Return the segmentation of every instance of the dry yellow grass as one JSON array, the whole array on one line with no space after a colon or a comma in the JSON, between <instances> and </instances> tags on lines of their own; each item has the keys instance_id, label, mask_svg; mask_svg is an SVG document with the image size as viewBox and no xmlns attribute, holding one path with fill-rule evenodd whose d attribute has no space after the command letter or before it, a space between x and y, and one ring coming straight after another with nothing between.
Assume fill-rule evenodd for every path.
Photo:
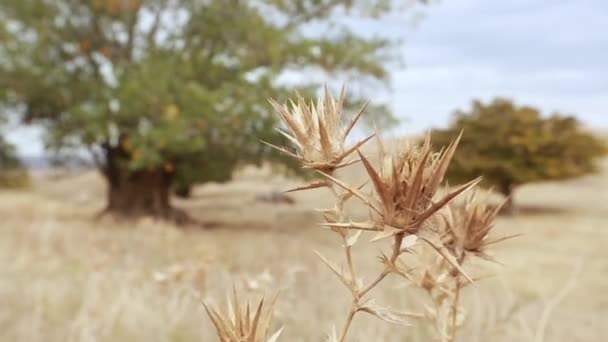
<instances>
[{"instance_id":1,"label":"dry yellow grass","mask_svg":"<svg viewBox=\"0 0 608 342\"><path fill-rule=\"evenodd\" d=\"M256 192L287 189L300 183L261 173L248 172L226 185L208 185L196 189L194 200L176 203L216 228L210 229L181 229L145 220L129 225L106 221L92 222L93 214L102 207L103 184L92 172L61 179L40 179L32 192L1 192L0 200L0 341L217 341L216 335L199 299L223 299L236 283L236 288L256 298L282 291L275 312L273 331L284 325L281 341L320 341L349 304L341 285L313 253L313 249L334 260L339 260L342 252L335 248L337 238L315 226L319 219L313 209L332 203L323 189L294 195L297 205L283 206L254 202ZM463 295L471 316L460 340L467 341L533 341L540 321L547 321L545 341L608 341L608 249L608 173L573 181L524 187L518 197L520 205L539 207L537 211L510 218L500 218L497 229L499 234L524 233L524 237L496 246L497 258L506 265L495 269L497 276L488 280L478 289L468 288ZM420 326L407 329L369 323L363 316L351 333L354 341L423 341L426 333ZM399 308L418 306L422 297L396 283L388 289L373 295L378 301ZM378 266L374 257L379 247L367 247L354 255L361 273L371 278ZM361 180L359 171L344 170L348 177Z\"/></svg>"}]
</instances>

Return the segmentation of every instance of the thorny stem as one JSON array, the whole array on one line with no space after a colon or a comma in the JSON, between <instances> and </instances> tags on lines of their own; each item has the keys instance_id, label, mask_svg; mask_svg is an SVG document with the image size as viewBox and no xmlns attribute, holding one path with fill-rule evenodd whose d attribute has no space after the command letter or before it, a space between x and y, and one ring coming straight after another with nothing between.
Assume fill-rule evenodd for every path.
<instances>
[{"instance_id":1,"label":"thorny stem","mask_svg":"<svg viewBox=\"0 0 608 342\"><path fill-rule=\"evenodd\" d=\"M460 298L461 286L461 280L457 275L456 279L456 283L454 291L454 296L452 305L451 318L451 331L450 336L448 340L450 342L455 342L457 333L457 319L458 307Z\"/></svg>"},{"instance_id":2,"label":"thorny stem","mask_svg":"<svg viewBox=\"0 0 608 342\"><path fill-rule=\"evenodd\" d=\"M343 328L339 341L341 342L345 341L347 334L353 319L357 311L359 305L359 301L360 297L358 293L358 289L356 281L356 275L353 264L352 260L351 249L348 244L347 239L345 234L341 234L344 244L344 250L348 266L349 272L353 287L352 291L354 298Z\"/></svg>"},{"instance_id":3,"label":"thorny stem","mask_svg":"<svg viewBox=\"0 0 608 342\"><path fill-rule=\"evenodd\" d=\"M435 322L435 323L437 327L436 328L440 335L440 341L443 342L448 342L449 338L449 334L447 324L447 318L442 316L440 317L444 318L440 320ZM442 309L442 305L445 305L445 302L441 302L440 304L436 304L437 311Z\"/></svg>"},{"instance_id":4,"label":"thorny stem","mask_svg":"<svg viewBox=\"0 0 608 342\"><path fill-rule=\"evenodd\" d=\"M351 323L357 311L359 304L360 299L363 297L383 280L387 275L391 273L391 266L386 265L385 269L381 272L379 276L375 279L367 286L362 290L355 293L355 297L353 301L339 341L341 342L345 341L346 336ZM391 257L391 264L395 261L399 255L400 248L398 247L393 249L393 254ZM402 236L401 239L396 238L395 241L399 240L398 246L402 245L401 244ZM350 250L349 248L346 250Z\"/></svg>"},{"instance_id":5,"label":"thorny stem","mask_svg":"<svg viewBox=\"0 0 608 342\"><path fill-rule=\"evenodd\" d=\"M354 284L356 284L356 275L352 259L351 249L348 243L347 239L347 235L342 232L338 232L341 237L343 241L344 251L346 259L350 277ZM344 204L340 197L342 196L336 189L332 182L329 187L337 201L336 206L339 215L342 216L343 212L343 208Z\"/></svg>"},{"instance_id":6,"label":"thorny stem","mask_svg":"<svg viewBox=\"0 0 608 342\"><path fill-rule=\"evenodd\" d=\"M345 341L346 336L352 320L357 312L357 308L359 304L361 298L363 297L383 280L387 275L391 273L391 272L387 266L378 277L362 290L356 293L356 296L353 301L344 327L341 336L339 340L341 342Z\"/></svg>"},{"instance_id":7,"label":"thorny stem","mask_svg":"<svg viewBox=\"0 0 608 342\"><path fill-rule=\"evenodd\" d=\"M344 342L348 333L348 331L355 315L357 311L356 308L357 304L355 299L347 317L340 336L339 341L340 342Z\"/></svg>"},{"instance_id":8,"label":"thorny stem","mask_svg":"<svg viewBox=\"0 0 608 342\"><path fill-rule=\"evenodd\" d=\"M382 281L386 276L392 272L392 268L397 259L401 253L401 246L404 236L403 232L395 236L393 248L392 253L389 264L385 266L385 269L367 286L363 290L359 292L359 297L361 298L370 291Z\"/></svg>"},{"instance_id":9,"label":"thorny stem","mask_svg":"<svg viewBox=\"0 0 608 342\"><path fill-rule=\"evenodd\" d=\"M394 264L401 253L401 246L403 241L404 235L404 233L400 233L395 236L394 242L392 255L390 260L392 265Z\"/></svg>"},{"instance_id":10,"label":"thorny stem","mask_svg":"<svg viewBox=\"0 0 608 342\"><path fill-rule=\"evenodd\" d=\"M336 232L340 235L343 241L344 248L344 252L350 277L352 282L352 286L353 300L339 339L340 342L344 342L347 335L353 319L357 312L362 298L386 278L394 269L394 264L402 252L401 247L404 236L404 233L396 234L394 238L394 242L391 255L388 262L385 267L377 277L361 290L356 283L356 274L353 263L352 258L351 248L348 243L347 234L338 230ZM343 201L340 193L334 186L332 182L328 187L336 199L336 209L341 221L343 214Z\"/></svg>"},{"instance_id":11,"label":"thorny stem","mask_svg":"<svg viewBox=\"0 0 608 342\"><path fill-rule=\"evenodd\" d=\"M401 253L401 246L405 233L395 234L391 257L380 274L366 286L362 289L359 289L356 283L356 274L353 263L351 250L347 240L347 235L339 231L338 232L342 238L344 246L344 252L350 277L353 285L353 301L340 336L339 341L344 342L353 319L357 312L360 304L360 300L370 291L374 288L388 276L393 271L394 265ZM336 208L340 216L342 216L343 210L343 202L341 199L341 195L333 185L328 186L338 202Z\"/></svg>"},{"instance_id":12,"label":"thorny stem","mask_svg":"<svg viewBox=\"0 0 608 342\"><path fill-rule=\"evenodd\" d=\"M346 235L342 235L342 240L343 238L345 256L347 261L348 268L350 277L351 277L351 282L352 280L355 287L356 285L356 275L353 264L351 250L351 246L348 245L348 241L347 240Z\"/></svg>"},{"instance_id":13,"label":"thorny stem","mask_svg":"<svg viewBox=\"0 0 608 342\"><path fill-rule=\"evenodd\" d=\"M454 269L451 273L451 277L454 282L454 291L451 305L450 316L447 318L451 320L450 324L446 324L449 330L449 334L447 337L447 342L455 342L458 328L457 323L458 308L460 300L460 293L462 289L462 282L460 273ZM458 256L456 260L459 266L463 266L466 256L466 255L462 250Z\"/></svg>"},{"instance_id":14,"label":"thorny stem","mask_svg":"<svg viewBox=\"0 0 608 342\"><path fill-rule=\"evenodd\" d=\"M360 296L356 281L356 274L353 263L351 249L348 243L347 234L339 230L335 231L341 236L343 243L345 256L347 264L349 275L352 283L353 289L351 289L353 294L353 301L342 330L339 340L341 342L345 341L350 327L359 305ZM343 215L344 205L342 198L342 194L335 188L333 182L327 187L330 189L336 200L336 209L341 221Z\"/></svg>"},{"instance_id":15,"label":"thorny stem","mask_svg":"<svg viewBox=\"0 0 608 342\"><path fill-rule=\"evenodd\" d=\"M345 341L346 336L348 332L348 329L354 317L357 312L357 308L359 304L360 299L363 297L383 280L388 275L392 272L393 266L397 259L401 253L401 249L400 247L405 234L402 233L395 236L393 249L390 261L385 267L383 271L367 286L356 294L356 298L354 299L346 322L339 341L341 342Z\"/></svg>"},{"instance_id":16,"label":"thorny stem","mask_svg":"<svg viewBox=\"0 0 608 342\"><path fill-rule=\"evenodd\" d=\"M366 288L359 292L359 296L360 298L364 296L376 286L389 274L390 274L390 271L387 266L382 272L376 279L369 284Z\"/></svg>"}]
</instances>

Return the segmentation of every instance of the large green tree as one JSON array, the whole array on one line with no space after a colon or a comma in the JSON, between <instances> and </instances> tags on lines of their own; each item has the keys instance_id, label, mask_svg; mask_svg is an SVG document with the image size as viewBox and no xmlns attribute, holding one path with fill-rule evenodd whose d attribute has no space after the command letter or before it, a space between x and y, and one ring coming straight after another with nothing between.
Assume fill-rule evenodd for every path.
<instances>
[{"instance_id":1,"label":"large green tree","mask_svg":"<svg viewBox=\"0 0 608 342\"><path fill-rule=\"evenodd\" d=\"M507 209L514 209L513 195L518 186L533 182L564 179L585 175L598 170L597 160L607 153L605 142L584 129L576 118L556 113L545 117L535 108L528 106L519 106L506 99L499 98L487 103L474 101L469 111L457 111L449 128L433 130L433 141L439 146L446 145L463 131L463 136L447 177L454 182L461 182L478 175L483 175L484 182L510 198Z\"/></svg>"},{"instance_id":2,"label":"large green tree","mask_svg":"<svg viewBox=\"0 0 608 342\"><path fill-rule=\"evenodd\" d=\"M298 79L298 89L306 94L319 89L318 75L357 79L355 83L375 86L388 82L387 64L395 58L394 42L368 34L353 23L380 19L395 9L397 2L385 0L24 0L1 0L0 5L0 104L21 111L25 122L35 122L46 128L45 143L52 149L87 149L93 154L108 184L107 211L123 215L150 214L164 218L173 216L168 195L177 175L189 181L224 179L239 162L254 162L271 157L269 149L258 142L258 138L280 144L275 118L266 101L269 97L283 99L287 89L282 79ZM370 112L380 121L392 118L384 106L371 106ZM351 105L361 101L354 93Z\"/></svg>"}]
</instances>

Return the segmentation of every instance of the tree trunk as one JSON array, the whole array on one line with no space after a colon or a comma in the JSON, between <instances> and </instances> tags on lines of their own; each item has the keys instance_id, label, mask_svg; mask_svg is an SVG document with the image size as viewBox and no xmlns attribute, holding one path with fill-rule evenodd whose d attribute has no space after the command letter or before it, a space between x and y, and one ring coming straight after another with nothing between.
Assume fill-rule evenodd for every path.
<instances>
[{"instance_id":1,"label":"tree trunk","mask_svg":"<svg viewBox=\"0 0 608 342\"><path fill-rule=\"evenodd\" d=\"M173 179L173 171L162 167L135 171L128 169L129 156L124 150L118 147L105 147L105 164L102 170L107 182L107 205L104 213L125 218L135 218L145 216L150 216L155 218L179 221L185 219L184 214L178 212L171 207L170 198L171 186Z\"/></svg>"},{"instance_id":2,"label":"tree trunk","mask_svg":"<svg viewBox=\"0 0 608 342\"><path fill-rule=\"evenodd\" d=\"M108 201L106 211L111 214L115 214L127 217L150 216L166 219L171 217L172 211L170 203L170 178L161 170L129 172L124 171L119 182L108 182Z\"/></svg>"},{"instance_id":3,"label":"tree trunk","mask_svg":"<svg viewBox=\"0 0 608 342\"><path fill-rule=\"evenodd\" d=\"M186 199L191 198L192 194L192 185L188 184L179 184L175 187L174 192L178 197Z\"/></svg>"},{"instance_id":4,"label":"tree trunk","mask_svg":"<svg viewBox=\"0 0 608 342\"><path fill-rule=\"evenodd\" d=\"M506 201L503 207L503 212L507 214L508 215L514 215L516 212L516 206L515 202L514 195L516 188L517 187L513 184L503 184L500 188L500 192L506 197Z\"/></svg>"}]
</instances>

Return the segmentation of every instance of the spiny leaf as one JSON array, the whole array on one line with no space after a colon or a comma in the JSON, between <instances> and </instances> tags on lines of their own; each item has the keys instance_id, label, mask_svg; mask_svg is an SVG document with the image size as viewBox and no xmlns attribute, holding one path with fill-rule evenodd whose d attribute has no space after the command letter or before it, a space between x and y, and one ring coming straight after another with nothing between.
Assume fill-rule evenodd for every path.
<instances>
[{"instance_id":1,"label":"spiny leaf","mask_svg":"<svg viewBox=\"0 0 608 342\"><path fill-rule=\"evenodd\" d=\"M282 327L274 333L268 340L267 342L277 342L278 340L278 339L283 331L284 328Z\"/></svg>"},{"instance_id":2,"label":"spiny leaf","mask_svg":"<svg viewBox=\"0 0 608 342\"><path fill-rule=\"evenodd\" d=\"M393 227L385 225L384 230L381 232L375 235L370 241L371 242L375 242L395 235L403 232L403 229L400 229Z\"/></svg>"},{"instance_id":3,"label":"spiny leaf","mask_svg":"<svg viewBox=\"0 0 608 342\"><path fill-rule=\"evenodd\" d=\"M365 230L366 231L378 231L378 229L376 225L372 222L351 222L345 223L335 222L327 222L325 223L320 223L321 227L322 226L334 228L340 228L357 230L361 231Z\"/></svg>"},{"instance_id":4,"label":"spiny leaf","mask_svg":"<svg viewBox=\"0 0 608 342\"><path fill-rule=\"evenodd\" d=\"M295 192L305 190L307 190L325 187L329 186L327 181L320 181L318 182L314 182L307 185L290 189L285 191L285 193Z\"/></svg>"},{"instance_id":5,"label":"spiny leaf","mask_svg":"<svg viewBox=\"0 0 608 342\"><path fill-rule=\"evenodd\" d=\"M321 143L322 152L327 159L330 159L332 156L332 152L331 143L325 125L324 120L323 122L321 118L319 115L317 122L319 126L320 141Z\"/></svg>"},{"instance_id":6,"label":"spiny leaf","mask_svg":"<svg viewBox=\"0 0 608 342\"><path fill-rule=\"evenodd\" d=\"M480 182L482 178L480 177L462 186L456 190L451 192L445 196L439 201L433 204L423 213L418 217L416 221L412 223L412 226L416 226L420 224L424 221L429 217L449 203L460 194L470 189L475 186Z\"/></svg>"},{"instance_id":7,"label":"spiny leaf","mask_svg":"<svg viewBox=\"0 0 608 342\"><path fill-rule=\"evenodd\" d=\"M420 194L424 181L424 173L426 166L427 160L431 152L427 150L420 161L417 169L409 189L408 188L409 196L407 197L408 201L404 205L405 208L410 208L414 207L414 202L420 198Z\"/></svg>"},{"instance_id":8,"label":"spiny leaf","mask_svg":"<svg viewBox=\"0 0 608 342\"><path fill-rule=\"evenodd\" d=\"M514 234L506 236L492 240L485 242L484 241L484 246L488 246L489 245L494 244L508 240L514 238L518 237L523 236L523 233L516 233L518 234Z\"/></svg>"},{"instance_id":9,"label":"spiny leaf","mask_svg":"<svg viewBox=\"0 0 608 342\"><path fill-rule=\"evenodd\" d=\"M313 252L332 270L332 271L341 281L345 286L351 290L352 290L351 286L350 281L342 272L338 270L337 266L332 262L325 258L323 255L316 251Z\"/></svg>"},{"instance_id":10,"label":"spiny leaf","mask_svg":"<svg viewBox=\"0 0 608 342\"><path fill-rule=\"evenodd\" d=\"M297 140L303 143L308 141L306 134L300 130L300 125L293 118L285 106L280 105L279 103L272 99L269 99L269 101L272 106L291 130Z\"/></svg>"},{"instance_id":11,"label":"spiny leaf","mask_svg":"<svg viewBox=\"0 0 608 342\"><path fill-rule=\"evenodd\" d=\"M468 281L474 286L474 281L468 276L464 270L450 252L440 243L436 244L430 240L424 237L419 237L424 241L430 246L437 252L449 263Z\"/></svg>"},{"instance_id":12,"label":"spiny leaf","mask_svg":"<svg viewBox=\"0 0 608 342\"><path fill-rule=\"evenodd\" d=\"M476 256L486 261L488 261L496 264L501 266L505 266L504 263L501 262L492 256L486 253L482 252L476 252L475 255Z\"/></svg>"},{"instance_id":13,"label":"spiny leaf","mask_svg":"<svg viewBox=\"0 0 608 342\"><path fill-rule=\"evenodd\" d=\"M291 135L281 129L278 128L274 130L276 131L283 136L288 139L291 143L297 147L297 148L302 149L303 147L299 141Z\"/></svg>"},{"instance_id":14,"label":"spiny leaf","mask_svg":"<svg viewBox=\"0 0 608 342\"><path fill-rule=\"evenodd\" d=\"M344 192L344 193L340 195L339 200L340 203L343 204L351 198L352 198L353 194L350 192ZM368 182L369 181L366 181L356 188L357 190L361 190Z\"/></svg>"},{"instance_id":15,"label":"spiny leaf","mask_svg":"<svg viewBox=\"0 0 608 342\"><path fill-rule=\"evenodd\" d=\"M259 303L251 325L252 327L250 334L254 339L256 336L256 329L258 328L258 324L262 313L262 311L264 304L264 298L262 298Z\"/></svg>"},{"instance_id":16,"label":"spiny leaf","mask_svg":"<svg viewBox=\"0 0 608 342\"><path fill-rule=\"evenodd\" d=\"M360 162L360 159L356 158L356 159L351 160L341 163L336 166L335 165L335 169L338 169L346 167L357 163Z\"/></svg>"},{"instance_id":17,"label":"spiny leaf","mask_svg":"<svg viewBox=\"0 0 608 342\"><path fill-rule=\"evenodd\" d=\"M348 149L344 152L342 154L340 157L340 161L341 160L352 153L359 148L368 141L376 135L374 134L373 134L358 142L354 145Z\"/></svg>"},{"instance_id":18,"label":"spiny leaf","mask_svg":"<svg viewBox=\"0 0 608 342\"><path fill-rule=\"evenodd\" d=\"M321 171L317 171L336 184L341 187L345 190L351 193L356 197L363 201L365 203L371 208L378 213L380 214L383 212L378 208L377 208L375 204L374 204L364 195L357 190L352 188L352 187L338 179L328 174Z\"/></svg>"},{"instance_id":19,"label":"spiny leaf","mask_svg":"<svg viewBox=\"0 0 608 342\"><path fill-rule=\"evenodd\" d=\"M389 308L382 307L376 304L374 300L370 300L358 308L358 311L366 312L375 316L388 323L397 324L405 326L412 326L406 319L406 317L418 317L422 315L411 313L404 313L395 311Z\"/></svg>"},{"instance_id":20,"label":"spiny leaf","mask_svg":"<svg viewBox=\"0 0 608 342\"><path fill-rule=\"evenodd\" d=\"M365 102L356 115L351 119L349 123L346 127L342 136L342 139L346 139L347 135L348 136L358 120L367 107L369 102Z\"/></svg>"},{"instance_id":21,"label":"spiny leaf","mask_svg":"<svg viewBox=\"0 0 608 342\"><path fill-rule=\"evenodd\" d=\"M437 187L444 177L451 162L458 146L462 138L463 132L461 131L457 138L451 143L447 149L442 155L440 162L435 172L432 186Z\"/></svg>"},{"instance_id":22,"label":"spiny leaf","mask_svg":"<svg viewBox=\"0 0 608 342\"><path fill-rule=\"evenodd\" d=\"M391 203L391 199L390 194L388 187L384 183L381 177L378 173L373 167L367 158L358 150L356 150L371 180L374 187L384 206L385 207L389 207Z\"/></svg>"},{"instance_id":23,"label":"spiny leaf","mask_svg":"<svg viewBox=\"0 0 608 342\"><path fill-rule=\"evenodd\" d=\"M301 159L301 157L285 149L264 141L263 140L259 140L263 143L281 152L286 154L295 159Z\"/></svg>"},{"instance_id":24,"label":"spiny leaf","mask_svg":"<svg viewBox=\"0 0 608 342\"><path fill-rule=\"evenodd\" d=\"M352 247L353 246L357 243L359 238L363 231L361 230L359 230L347 238L346 242L346 246L348 247Z\"/></svg>"}]
</instances>

